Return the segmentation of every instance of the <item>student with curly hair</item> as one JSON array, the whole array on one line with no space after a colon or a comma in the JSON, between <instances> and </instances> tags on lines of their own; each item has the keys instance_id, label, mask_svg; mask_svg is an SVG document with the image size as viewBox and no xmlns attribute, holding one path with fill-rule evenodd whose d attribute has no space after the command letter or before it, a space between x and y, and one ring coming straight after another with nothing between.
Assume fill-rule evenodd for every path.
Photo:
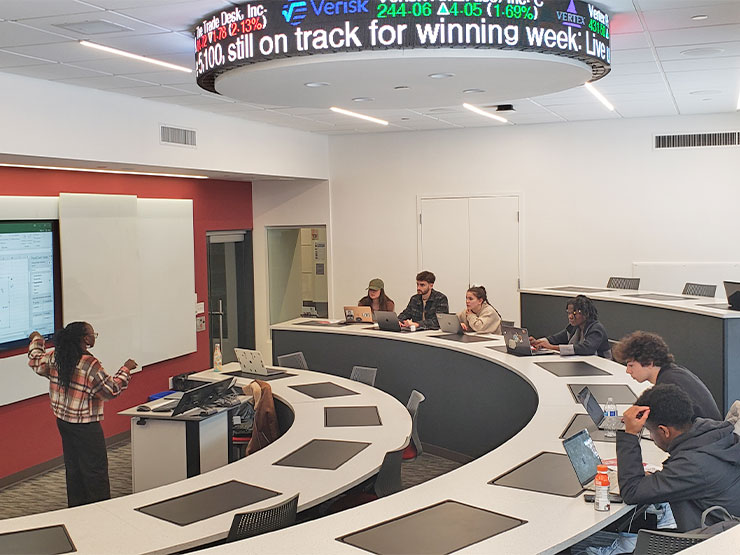
<instances>
[{"instance_id":1,"label":"student with curly hair","mask_svg":"<svg viewBox=\"0 0 740 555\"><path fill-rule=\"evenodd\" d=\"M596 354L604 358L612 359L611 348L605 327L598 320L597 310L590 298L583 295L579 295L573 299L568 300L566 306L568 321L568 326L560 332L545 338L537 339L530 337L530 342L533 347L557 350L562 355L591 355Z\"/></svg>"},{"instance_id":2,"label":"student with curly hair","mask_svg":"<svg viewBox=\"0 0 740 555\"><path fill-rule=\"evenodd\" d=\"M69 508L110 498L107 452L101 423L104 401L119 395L127 387L130 377L130 371L137 367L137 363L129 358L113 377L107 374L98 360L87 350L94 346L98 335L90 324L83 322L72 322L58 332L55 337L55 350L46 353L44 337L35 330L30 336L29 355L29 365L36 373L50 380L49 393L52 410L57 419L57 425L62 441L66 473L67 494Z\"/></svg>"}]
</instances>

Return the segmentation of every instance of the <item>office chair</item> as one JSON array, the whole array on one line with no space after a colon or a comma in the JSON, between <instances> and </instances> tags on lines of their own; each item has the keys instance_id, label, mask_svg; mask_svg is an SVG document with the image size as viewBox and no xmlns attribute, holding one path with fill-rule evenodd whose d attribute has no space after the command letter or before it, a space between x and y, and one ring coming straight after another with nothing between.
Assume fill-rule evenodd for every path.
<instances>
[{"instance_id":1,"label":"office chair","mask_svg":"<svg viewBox=\"0 0 740 555\"><path fill-rule=\"evenodd\" d=\"M296 520L298 499L298 493L295 496L274 506L259 510L243 513L235 514L226 541L231 542L255 536L280 529L294 524Z\"/></svg>"},{"instance_id":2,"label":"office chair","mask_svg":"<svg viewBox=\"0 0 740 555\"><path fill-rule=\"evenodd\" d=\"M680 533L639 529L634 555L672 555L706 539L706 535L698 534Z\"/></svg>"},{"instance_id":3,"label":"office chair","mask_svg":"<svg viewBox=\"0 0 740 555\"><path fill-rule=\"evenodd\" d=\"M612 289L616 289L639 290L640 278L612 277L610 277L606 287Z\"/></svg>"},{"instance_id":4,"label":"office chair","mask_svg":"<svg viewBox=\"0 0 740 555\"><path fill-rule=\"evenodd\" d=\"M371 367L357 366L353 366L352 371L350 376L350 380L356 381L367 384L374 387L377 373L377 368Z\"/></svg>"},{"instance_id":5,"label":"office chair","mask_svg":"<svg viewBox=\"0 0 740 555\"><path fill-rule=\"evenodd\" d=\"M301 351L293 353L282 355L277 356L278 366L282 367L300 369L305 370L309 370L305 356Z\"/></svg>"},{"instance_id":6,"label":"office chair","mask_svg":"<svg viewBox=\"0 0 740 555\"><path fill-rule=\"evenodd\" d=\"M406 407L412 418L412 431L409 444L405 449L403 453L403 461L410 461L414 460L423 453L422 445L418 433L417 418L418 420L419 405L425 400L425 396L420 392L413 389Z\"/></svg>"},{"instance_id":7,"label":"office chair","mask_svg":"<svg viewBox=\"0 0 740 555\"><path fill-rule=\"evenodd\" d=\"M716 285L702 284L687 282L684 287L682 294L685 295L701 296L706 297L714 297L716 292Z\"/></svg>"}]
</instances>

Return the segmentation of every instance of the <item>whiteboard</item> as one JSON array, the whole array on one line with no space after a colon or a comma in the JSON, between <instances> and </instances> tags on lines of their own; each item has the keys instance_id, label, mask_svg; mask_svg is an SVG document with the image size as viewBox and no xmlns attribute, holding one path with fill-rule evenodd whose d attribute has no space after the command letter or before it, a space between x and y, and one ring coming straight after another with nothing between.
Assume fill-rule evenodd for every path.
<instances>
[{"instance_id":1,"label":"whiteboard","mask_svg":"<svg viewBox=\"0 0 740 555\"><path fill-rule=\"evenodd\" d=\"M723 281L740 281L740 262L633 262L632 267L633 277L641 277L640 290L676 293L681 293L686 282L717 285L715 298L726 298Z\"/></svg>"}]
</instances>

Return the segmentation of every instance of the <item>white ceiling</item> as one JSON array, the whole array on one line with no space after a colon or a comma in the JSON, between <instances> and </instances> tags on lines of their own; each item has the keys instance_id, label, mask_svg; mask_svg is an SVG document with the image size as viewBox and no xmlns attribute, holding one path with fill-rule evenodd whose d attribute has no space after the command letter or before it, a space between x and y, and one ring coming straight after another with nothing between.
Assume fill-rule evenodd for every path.
<instances>
[{"instance_id":1,"label":"white ceiling","mask_svg":"<svg viewBox=\"0 0 740 555\"><path fill-rule=\"evenodd\" d=\"M429 95L428 106L411 110L398 108L372 109L371 101L346 107L391 121L391 126L381 127L281 97L281 106L239 101L203 91L195 83L195 76L100 52L80 45L78 41L84 38L106 45L192 68L194 48L190 30L204 15L243 2L219 0L0 0L0 71L120 93L266 123L326 134L337 134L460 128L502 125L449 103L449 95ZM740 91L740 0L597 0L611 15L612 72L594 84L617 108L611 113L582 87L529 98L495 98L496 102L509 101L517 110L505 116L515 125L583 120L735 112ZM79 35L70 25L101 20L115 26L115 31L90 35ZM368 91L384 82L392 89L392 72L375 71L367 76ZM471 104L484 105L490 102L485 93L469 94ZM486 88L483 80L480 85L468 84L463 88ZM707 15L705 20L692 20L696 15ZM305 88L297 92L296 100L305 94Z\"/></svg>"}]
</instances>

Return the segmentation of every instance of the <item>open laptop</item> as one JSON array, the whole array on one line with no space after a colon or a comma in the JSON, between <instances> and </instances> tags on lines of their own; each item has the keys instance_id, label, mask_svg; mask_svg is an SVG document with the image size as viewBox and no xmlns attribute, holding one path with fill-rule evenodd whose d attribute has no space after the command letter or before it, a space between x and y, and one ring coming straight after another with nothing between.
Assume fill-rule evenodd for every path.
<instances>
[{"instance_id":1,"label":"open laptop","mask_svg":"<svg viewBox=\"0 0 740 555\"><path fill-rule=\"evenodd\" d=\"M581 485L587 490L593 490L598 465L603 464L590 435L586 429L578 432L572 436L563 440L563 446ZM619 493L619 488L617 478L610 475L610 482L609 493Z\"/></svg>"},{"instance_id":2,"label":"open laptop","mask_svg":"<svg viewBox=\"0 0 740 555\"><path fill-rule=\"evenodd\" d=\"M510 326L502 326L502 332L504 337L505 349L507 353L517 356L549 355L556 354L560 352L550 349L535 349L530 346L528 329Z\"/></svg>"},{"instance_id":3,"label":"open laptop","mask_svg":"<svg viewBox=\"0 0 740 555\"><path fill-rule=\"evenodd\" d=\"M611 425L613 430L625 430L625 425L620 416L605 416L603 409L591 392L588 387L584 387L578 394L577 397L586 410L588 414L597 426L599 430L607 430Z\"/></svg>"},{"instance_id":4,"label":"open laptop","mask_svg":"<svg viewBox=\"0 0 740 555\"><path fill-rule=\"evenodd\" d=\"M487 337L477 336L473 333L466 333L462 328L457 315L453 314L438 313L437 316L441 331L445 332L445 334L435 336L433 337L448 339L464 343L469 343L485 341L490 341L493 339Z\"/></svg>"},{"instance_id":5,"label":"open laptop","mask_svg":"<svg viewBox=\"0 0 740 555\"><path fill-rule=\"evenodd\" d=\"M263 361L260 351L238 348L234 348L234 351L241 368L239 372L227 372L227 374L243 376L245 374L259 376L267 376L284 373L283 371L270 369L266 368Z\"/></svg>"},{"instance_id":6,"label":"open laptop","mask_svg":"<svg viewBox=\"0 0 740 555\"><path fill-rule=\"evenodd\" d=\"M373 323L373 316L371 308L367 306L344 306L345 321L344 324L365 323Z\"/></svg>"},{"instance_id":7,"label":"open laptop","mask_svg":"<svg viewBox=\"0 0 740 555\"><path fill-rule=\"evenodd\" d=\"M725 281L723 282L730 310L740 310L740 282Z\"/></svg>"},{"instance_id":8,"label":"open laptop","mask_svg":"<svg viewBox=\"0 0 740 555\"><path fill-rule=\"evenodd\" d=\"M407 328L402 328L395 312L377 311L375 314L375 319L380 330L398 332L407 332L412 331Z\"/></svg>"}]
</instances>

